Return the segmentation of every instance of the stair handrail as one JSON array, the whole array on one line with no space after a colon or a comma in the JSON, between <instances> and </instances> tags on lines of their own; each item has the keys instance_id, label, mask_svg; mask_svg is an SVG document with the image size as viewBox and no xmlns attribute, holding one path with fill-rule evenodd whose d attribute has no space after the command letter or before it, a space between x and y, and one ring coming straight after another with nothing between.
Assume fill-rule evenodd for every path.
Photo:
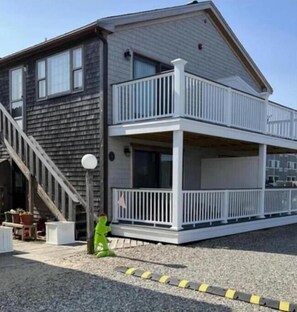
<instances>
[{"instance_id":1,"label":"stair handrail","mask_svg":"<svg viewBox=\"0 0 297 312\"><path fill-rule=\"evenodd\" d=\"M52 160L35 138L31 135L28 136L28 137L37 148L41 154L44 158L58 175L59 175L64 182L75 195L79 200L82 206L86 209L87 205L85 201L75 188L68 180L61 171Z\"/></svg>"},{"instance_id":2,"label":"stair handrail","mask_svg":"<svg viewBox=\"0 0 297 312\"><path fill-rule=\"evenodd\" d=\"M80 202L76 194L74 194L69 187L65 183L62 179L53 169L40 152L34 145L33 143L24 132L6 109L0 101L0 111L3 113L2 118L0 118L0 123L2 132L5 138L10 144L12 143L10 130L8 128L8 135L6 135L6 131L5 127L6 119L11 126L15 129L18 134L22 138L29 148L33 151L35 155L41 163L48 171L73 202L80 203ZM34 168L30 168L31 161L29 161L28 167L31 173L34 172ZM18 151L16 151L23 161L22 155L19 155ZM31 155L29 151L29 159Z\"/></svg>"}]
</instances>

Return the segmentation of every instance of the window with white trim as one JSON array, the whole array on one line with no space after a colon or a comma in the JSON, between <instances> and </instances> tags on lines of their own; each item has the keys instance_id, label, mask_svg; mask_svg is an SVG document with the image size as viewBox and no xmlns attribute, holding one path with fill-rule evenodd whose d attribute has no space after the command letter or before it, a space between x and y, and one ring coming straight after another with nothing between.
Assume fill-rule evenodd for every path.
<instances>
[{"instance_id":1,"label":"window with white trim","mask_svg":"<svg viewBox=\"0 0 297 312\"><path fill-rule=\"evenodd\" d=\"M294 163L295 164L293 161L288 161L287 164L287 168L290 169L294 169L295 167Z\"/></svg>"},{"instance_id":2,"label":"window with white trim","mask_svg":"<svg viewBox=\"0 0 297 312\"><path fill-rule=\"evenodd\" d=\"M37 62L37 95L38 99L41 99L52 96L82 90L83 86L83 70L82 49L83 48L79 47L59 53L41 60Z\"/></svg>"},{"instance_id":3,"label":"window with white trim","mask_svg":"<svg viewBox=\"0 0 297 312\"><path fill-rule=\"evenodd\" d=\"M287 176L287 181L296 181L296 176Z\"/></svg>"},{"instance_id":4,"label":"window with white trim","mask_svg":"<svg viewBox=\"0 0 297 312\"><path fill-rule=\"evenodd\" d=\"M268 163L268 168L280 168L280 161L278 160L269 160Z\"/></svg>"},{"instance_id":5,"label":"window with white trim","mask_svg":"<svg viewBox=\"0 0 297 312\"><path fill-rule=\"evenodd\" d=\"M279 176L273 175L269 175L268 177L268 181L266 182L270 183L274 183L279 180Z\"/></svg>"}]
</instances>

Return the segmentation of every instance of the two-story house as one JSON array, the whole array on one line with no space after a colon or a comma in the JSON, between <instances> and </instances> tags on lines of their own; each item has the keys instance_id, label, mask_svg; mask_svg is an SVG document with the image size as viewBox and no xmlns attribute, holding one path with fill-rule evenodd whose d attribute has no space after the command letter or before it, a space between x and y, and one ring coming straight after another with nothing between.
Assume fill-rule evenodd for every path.
<instances>
[{"instance_id":1,"label":"two-story house","mask_svg":"<svg viewBox=\"0 0 297 312\"><path fill-rule=\"evenodd\" d=\"M95 172L95 194L96 210L106 211L112 224L112 234L175 243L181 243L297 222L297 191L290 189L265 189L267 154L294 153L297 146L296 111L268 100L272 88L212 2L194 2L187 5L105 18L82 28L6 57L0 60L0 125L5 153L2 157L12 170L11 192L16 192L18 185L28 197L27 205L30 209L46 207L60 220L67 219L74 220L79 206L85 207L84 196L84 172L79 161L84 154L93 153L98 157L99 165Z\"/></svg>"}]
</instances>

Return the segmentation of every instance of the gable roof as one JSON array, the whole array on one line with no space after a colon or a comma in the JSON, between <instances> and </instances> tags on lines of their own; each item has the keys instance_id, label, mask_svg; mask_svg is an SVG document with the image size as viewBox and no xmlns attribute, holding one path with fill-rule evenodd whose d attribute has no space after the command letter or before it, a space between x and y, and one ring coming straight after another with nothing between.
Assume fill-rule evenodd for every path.
<instances>
[{"instance_id":1,"label":"gable roof","mask_svg":"<svg viewBox=\"0 0 297 312\"><path fill-rule=\"evenodd\" d=\"M255 80L259 83L263 91L266 91L272 94L273 90L271 86L236 36L212 1L197 2L199 1L194 1L186 5L172 7L141 12L108 17L104 18L98 20L98 25L103 28L111 32L116 32L117 27L129 25L133 26L135 24L146 22L159 20L160 19L173 17L190 13L201 12L203 11L207 13L217 28L239 58Z\"/></svg>"},{"instance_id":2,"label":"gable roof","mask_svg":"<svg viewBox=\"0 0 297 312\"><path fill-rule=\"evenodd\" d=\"M273 92L272 88L266 79L240 42L214 4L210 1L200 2L194 1L186 5L185 5L134 13L108 17L100 19L90 24L41 43L2 58L0 58L0 67L20 60L34 53L37 53L63 45L66 41L77 40L83 36L91 35L95 35L95 29L98 28L104 33L109 34L115 31L119 26L130 25L132 26L138 23L148 22L177 16L181 16L189 13L202 12L202 11L206 12L222 35L253 77L261 87L263 91Z\"/></svg>"}]
</instances>

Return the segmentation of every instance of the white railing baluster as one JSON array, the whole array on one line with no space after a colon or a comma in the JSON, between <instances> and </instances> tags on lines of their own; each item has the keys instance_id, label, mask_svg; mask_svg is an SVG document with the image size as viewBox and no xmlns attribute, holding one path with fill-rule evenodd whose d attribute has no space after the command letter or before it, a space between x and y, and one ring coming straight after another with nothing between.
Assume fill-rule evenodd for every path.
<instances>
[{"instance_id":1,"label":"white railing baluster","mask_svg":"<svg viewBox=\"0 0 297 312\"><path fill-rule=\"evenodd\" d=\"M291 211L292 211L292 198L290 198L292 195L292 191L294 191L295 190L287 189L266 189L265 192L265 208L264 213L270 215L283 213L287 213Z\"/></svg>"},{"instance_id":2,"label":"white railing baluster","mask_svg":"<svg viewBox=\"0 0 297 312\"><path fill-rule=\"evenodd\" d=\"M113 189L113 222L122 221L129 221L132 223L136 222L145 223L149 223L155 226L158 225L166 225L170 226L172 223L172 191L162 190L141 190ZM127 208L120 207L118 203L120 196L124 196L125 201Z\"/></svg>"}]
</instances>

